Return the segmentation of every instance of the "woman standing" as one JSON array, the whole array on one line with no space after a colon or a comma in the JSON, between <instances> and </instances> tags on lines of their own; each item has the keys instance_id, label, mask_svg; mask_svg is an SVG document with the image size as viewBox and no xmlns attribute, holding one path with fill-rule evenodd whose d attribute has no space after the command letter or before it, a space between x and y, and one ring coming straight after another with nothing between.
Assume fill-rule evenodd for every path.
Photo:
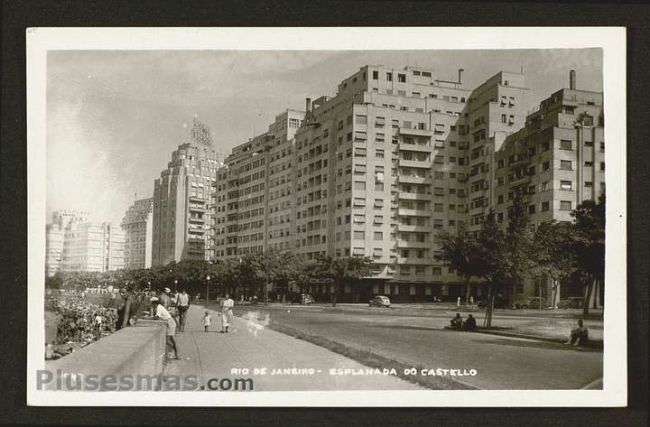
<instances>
[{"instance_id":1,"label":"woman standing","mask_svg":"<svg viewBox=\"0 0 650 427\"><path fill-rule=\"evenodd\" d=\"M229 328L231 324L233 316L233 311L234 301L230 298L227 293L221 303L222 333L229 333Z\"/></svg>"}]
</instances>

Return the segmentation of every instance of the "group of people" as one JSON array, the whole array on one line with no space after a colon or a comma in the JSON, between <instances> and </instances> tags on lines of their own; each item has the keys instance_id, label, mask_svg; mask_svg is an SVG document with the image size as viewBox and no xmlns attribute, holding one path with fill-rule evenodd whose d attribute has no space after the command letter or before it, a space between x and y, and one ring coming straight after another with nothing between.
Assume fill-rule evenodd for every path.
<instances>
[{"instance_id":1,"label":"group of people","mask_svg":"<svg viewBox=\"0 0 650 427\"><path fill-rule=\"evenodd\" d=\"M452 318L450 322L451 324L451 328L457 330L475 331L477 327L476 323L476 319L474 318L472 314L469 314L467 319L465 320L461 317L460 313L456 313L456 316Z\"/></svg>"},{"instance_id":2,"label":"group of people","mask_svg":"<svg viewBox=\"0 0 650 427\"><path fill-rule=\"evenodd\" d=\"M156 319L162 320L166 322L166 336L168 345L174 350L175 359L180 359L178 347L175 337L177 326L180 333L185 332L186 319L188 310L190 305L190 298L184 288L181 293L172 296L170 288L165 288L163 292L158 296L151 296L150 301L152 310L151 315ZM221 307L222 333L228 333L232 322L234 302L227 294L220 304ZM212 322L212 319L209 311L205 311L203 322L204 332L208 332Z\"/></svg>"}]
</instances>

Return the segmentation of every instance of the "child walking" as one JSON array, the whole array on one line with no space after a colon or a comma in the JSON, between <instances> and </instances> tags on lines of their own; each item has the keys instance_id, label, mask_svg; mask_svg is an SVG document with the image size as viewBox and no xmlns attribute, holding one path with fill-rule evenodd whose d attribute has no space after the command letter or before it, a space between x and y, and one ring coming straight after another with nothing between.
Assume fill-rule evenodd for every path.
<instances>
[{"instance_id":1,"label":"child walking","mask_svg":"<svg viewBox=\"0 0 650 427\"><path fill-rule=\"evenodd\" d=\"M208 332L209 327L211 323L211 316L208 311L205 311L204 318L203 317L204 332Z\"/></svg>"}]
</instances>

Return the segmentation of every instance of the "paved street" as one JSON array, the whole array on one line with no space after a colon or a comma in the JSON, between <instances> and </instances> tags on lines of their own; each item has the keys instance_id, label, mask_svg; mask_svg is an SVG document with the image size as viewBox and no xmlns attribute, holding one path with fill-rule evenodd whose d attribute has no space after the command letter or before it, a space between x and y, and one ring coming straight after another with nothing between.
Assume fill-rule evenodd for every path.
<instances>
[{"instance_id":1,"label":"paved street","mask_svg":"<svg viewBox=\"0 0 650 427\"><path fill-rule=\"evenodd\" d=\"M380 376L376 375L356 376L330 375L329 368L360 369L366 368L357 362L313 344L267 329L258 322L255 323L236 317L230 333L226 334L220 333L220 319L217 312L211 311L213 322L210 333L203 332L202 318L204 311L203 307L194 305L189 309L186 332L175 335L181 351L182 360L169 362L165 369L165 375L199 375L202 385L211 378L253 378L255 391L348 390L389 390L393 389L408 390L418 390L418 386L393 376ZM312 368L316 370L313 375L288 374L280 375L271 375L273 368ZM267 368L267 375L248 375L231 373L231 368Z\"/></svg>"},{"instance_id":2,"label":"paved street","mask_svg":"<svg viewBox=\"0 0 650 427\"><path fill-rule=\"evenodd\" d=\"M578 389L591 384L602 376L602 351L587 349L578 349L560 344L532 340L444 330L454 312L439 310L426 316L392 314L389 309L371 308L358 306L351 309L317 306L279 305L236 308L237 315L287 326L313 336L321 336L353 348L374 353L386 358L408 365L431 368L477 369L477 376L462 378L465 383L482 389ZM497 315L493 321L495 325L515 324L519 316ZM520 316L520 322L531 322L531 316ZM477 313L479 326L482 321L482 313Z\"/></svg>"}]
</instances>

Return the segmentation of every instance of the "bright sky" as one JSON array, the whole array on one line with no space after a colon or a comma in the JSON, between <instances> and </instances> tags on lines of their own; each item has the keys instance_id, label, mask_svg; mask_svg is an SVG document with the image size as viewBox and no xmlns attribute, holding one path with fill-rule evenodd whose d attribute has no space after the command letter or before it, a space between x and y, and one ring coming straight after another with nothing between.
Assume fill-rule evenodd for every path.
<instances>
[{"instance_id":1,"label":"bright sky","mask_svg":"<svg viewBox=\"0 0 650 427\"><path fill-rule=\"evenodd\" d=\"M399 68L410 65L434 69L440 79L456 80L458 68L464 68L464 87L473 88L500 70L519 72L523 68L527 87L531 89L531 108L554 91L568 86L569 69L577 70L577 89L602 91L602 52L598 49L565 50L401 51L89 51L53 51L48 53L47 126L47 193L48 223L52 210L75 209L90 211L92 220L120 222L136 193L138 198L152 197L154 180L166 166L174 149L189 139L188 125L195 114L211 128L218 150L228 155L231 148L266 130L276 115L287 108L304 109L304 98L335 94L337 84L366 64L379 64Z\"/></svg>"}]
</instances>

